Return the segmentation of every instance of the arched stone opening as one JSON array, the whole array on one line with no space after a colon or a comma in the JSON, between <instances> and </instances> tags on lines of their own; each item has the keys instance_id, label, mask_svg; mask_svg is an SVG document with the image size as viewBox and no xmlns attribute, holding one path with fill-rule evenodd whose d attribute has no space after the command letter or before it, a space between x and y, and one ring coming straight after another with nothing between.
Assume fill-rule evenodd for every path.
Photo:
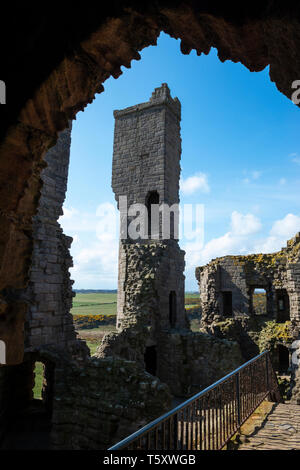
<instances>
[{"instance_id":1,"label":"arched stone opening","mask_svg":"<svg viewBox=\"0 0 300 470\"><path fill-rule=\"evenodd\" d=\"M23 360L23 331L25 304L16 301L14 291L25 287L32 250L31 236L32 224L31 219L36 210L40 187L40 172L44 165L42 158L46 150L55 143L58 132L66 127L68 122L94 98L95 93L103 91L102 83L111 75L116 78L122 73L120 66L130 67L131 60L139 58L138 51L151 44L155 44L160 31L164 31L174 37L181 37L181 52L187 54L194 48L198 54L209 52L211 47L216 47L221 61L230 60L243 63L250 71L259 71L269 64L271 79L286 96L291 97L291 83L300 75L299 40L299 6L280 6L272 1L265 5L249 5L247 11L228 4L221 7L204 5L199 6L198 2L174 2L171 7L169 2L161 0L151 7L130 2L124 6L113 7L113 15L109 7L94 6L72 11L61 9L60 14L39 20L40 11L24 11L20 18L23 24L33 16L38 20L34 23L45 27L31 30L32 37L40 39L32 42L29 55L27 42L5 40L11 47L6 50L7 56L2 57L3 68L10 76L4 77L8 89L11 81L15 102L5 109L1 106L1 112L6 113L6 127L2 126L2 137L0 155L0 206L2 230L0 236L0 272L1 314L0 336L8 345L7 356L9 365L19 363ZM57 33L54 43L49 43L49 34L55 28ZM16 83L16 77L27 77L20 83ZM17 32L22 30L15 22Z\"/></svg>"},{"instance_id":2,"label":"arched stone opening","mask_svg":"<svg viewBox=\"0 0 300 470\"><path fill-rule=\"evenodd\" d=\"M283 323L290 320L290 307L289 296L286 289L280 289L276 290L276 300L277 312L276 319L277 323Z\"/></svg>"},{"instance_id":3,"label":"arched stone opening","mask_svg":"<svg viewBox=\"0 0 300 470\"><path fill-rule=\"evenodd\" d=\"M55 364L47 357L43 357L35 353L26 354L23 364L13 366L9 366L6 380L7 392L8 397L7 402L6 416L7 424L4 437L0 444L2 449L46 449L50 447L50 435L52 424L52 417L54 393L54 378Z\"/></svg>"}]
</instances>

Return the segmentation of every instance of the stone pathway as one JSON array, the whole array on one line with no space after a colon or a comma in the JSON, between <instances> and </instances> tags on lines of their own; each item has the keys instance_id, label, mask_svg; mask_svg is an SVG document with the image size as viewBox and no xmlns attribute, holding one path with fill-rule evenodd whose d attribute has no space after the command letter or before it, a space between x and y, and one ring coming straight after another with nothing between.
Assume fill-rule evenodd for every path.
<instances>
[{"instance_id":1,"label":"stone pathway","mask_svg":"<svg viewBox=\"0 0 300 470\"><path fill-rule=\"evenodd\" d=\"M262 424L251 434L247 436L244 443L240 444L238 450L300 450L300 406L287 403L283 404L278 404L274 403L272 411L266 418Z\"/></svg>"}]
</instances>

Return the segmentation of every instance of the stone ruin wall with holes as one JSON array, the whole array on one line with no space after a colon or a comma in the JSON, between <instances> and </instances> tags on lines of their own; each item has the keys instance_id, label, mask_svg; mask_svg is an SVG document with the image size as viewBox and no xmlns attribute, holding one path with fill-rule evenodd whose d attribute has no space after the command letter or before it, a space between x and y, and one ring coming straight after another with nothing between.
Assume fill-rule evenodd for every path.
<instances>
[{"instance_id":1,"label":"stone ruin wall with holes","mask_svg":"<svg viewBox=\"0 0 300 470\"><path fill-rule=\"evenodd\" d=\"M95 356L100 357L116 357L136 361L144 368L144 354L147 346L155 344L157 348L157 355L158 359L156 375L169 386L171 392L176 396L188 396L202 389L233 370L242 363L240 349L236 341L216 338L206 333L195 333L190 330L186 315L175 328L170 328L168 314L162 315L169 310L163 302L166 298L165 293L177 286L168 281L174 277L174 262L171 257L173 251L168 251L169 245L160 242L153 244L128 244L125 248L127 257L126 282L124 294L126 301L124 305L124 313L117 332L107 334L97 349ZM183 265L179 265L180 270L176 271L179 282L183 272Z\"/></svg>"},{"instance_id":2,"label":"stone ruin wall with holes","mask_svg":"<svg viewBox=\"0 0 300 470\"><path fill-rule=\"evenodd\" d=\"M71 312L73 294L72 287L73 282L70 278L69 269L73 264L69 249L73 239L64 234L58 220L63 213L62 208L66 195L71 138L71 124L70 127L60 134L57 144L49 150L45 157L46 167L42 173L43 184L37 213L33 220L34 233L33 244L33 253L28 287L21 297L28 305L25 324L25 352L35 352L44 346L50 345L63 350L70 348L80 343L76 338Z\"/></svg>"},{"instance_id":3,"label":"stone ruin wall with holes","mask_svg":"<svg viewBox=\"0 0 300 470\"><path fill-rule=\"evenodd\" d=\"M136 361L145 368L145 353L148 347L156 347L157 362L156 375L169 386L172 394L179 396L188 396L206 386L241 364L242 360L238 343L211 337L202 333L192 333L184 306L184 253L180 248L176 239L132 240L121 236L119 255L118 300L117 332L106 335L96 353L97 357L121 357ZM172 99L167 83L155 89L149 101L115 112L115 125L112 185L118 204L120 196L126 196L128 208L133 203L145 204L148 193L155 190L159 195L159 204L165 203L171 206L179 201L179 187L181 144L180 131L181 106L178 98ZM177 314L175 326L170 324L169 307L169 294L172 290L176 293Z\"/></svg>"},{"instance_id":4,"label":"stone ruin wall with holes","mask_svg":"<svg viewBox=\"0 0 300 470\"><path fill-rule=\"evenodd\" d=\"M58 221L66 193L70 147L70 129L61 132L57 143L45 156L46 165L42 173L43 184L37 213L34 218L33 255L28 285L14 300L27 305L24 339L24 357L21 365L0 367L0 441L5 447L5 436L10 422L14 422L15 414L28 408L33 397L34 375L34 363L41 360L45 366L45 375L51 385L44 387L43 393L52 412L52 424L51 439L52 447L65 449L104 448L171 408L170 388L176 394L189 395L192 389L184 381L207 385L241 362L237 345L221 340L216 342L210 355L207 350L207 337L202 335L196 347L193 333L186 329L188 325L184 310L183 253L175 240L165 243L138 245L126 244L122 247L126 253L126 281L124 285L126 301L126 317L118 317L124 340L119 356L108 349L98 357L90 358L86 343L77 339L70 312L73 293L69 271L72 261L69 251L71 238L64 235ZM177 325L185 331L183 336L169 332L161 338L161 376L169 384L169 388L158 378L144 371L143 348L154 340L148 330L149 322L159 322L163 328L167 327L168 309L165 303L165 289L176 289L183 314ZM191 376L191 370L187 365L185 375L181 364L194 362L203 375L197 374L198 383ZM176 350L177 365L169 362ZM172 168L167 171L173 187ZM211 367L208 374L207 362L211 359ZM156 268L161 275L153 278ZM220 366L222 357L229 359ZM158 317L157 311L165 313ZM145 168L145 174L149 173L149 168ZM172 140L167 145L173 145Z\"/></svg>"},{"instance_id":5,"label":"stone ruin wall with holes","mask_svg":"<svg viewBox=\"0 0 300 470\"><path fill-rule=\"evenodd\" d=\"M222 292L232 291L232 298L233 316L252 315L251 296L251 291L258 287L266 290L268 315L276 319L277 312L276 291L284 289L289 294L290 316L293 329L298 333L300 326L300 233L287 242L287 247L276 253L241 256L227 256L213 260L205 266L196 269L196 276L199 286L202 311L202 323L209 323L223 319Z\"/></svg>"},{"instance_id":6,"label":"stone ruin wall with holes","mask_svg":"<svg viewBox=\"0 0 300 470\"><path fill-rule=\"evenodd\" d=\"M168 387L157 378L147 373L134 362L119 358L102 358L90 357L81 368L69 362L56 370L56 392L54 400L52 440L53 449L73 449L77 450L90 449L106 449L156 418L171 408L171 397Z\"/></svg>"},{"instance_id":7,"label":"stone ruin wall with holes","mask_svg":"<svg viewBox=\"0 0 300 470\"><path fill-rule=\"evenodd\" d=\"M9 353L10 364L21 363L23 352L23 323L24 305L7 292L7 287L17 290L25 287L28 269L28 261L31 257L31 216L35 213L39 188L39 177L44 152L57 136L57 132L65 128L69 119L73 119L78 111L84 109L85 105L93 100L95 93L103 91L102 83L111 75L116 78L122 73L121 66L129 67L131 60L139 58L138 50L155 43L161 30L181 40L181 52L188 55L193 48L199 54L209 52L211 47L216 47L221 61L228 59L241 62L250 70L258 71L270 64L270 77L280 91L290 98L292 81L299 75L300 61L297 54L299 39L298 5L283 5L270 1L258 7L249 4L249 11L237 10L235 5L218 8L213 4L200 7L196 2L180 3L170 6L170 2L161 1L153 6L131 4L130 9L124 9L120 3L113 16L99 5L95 15L95 5L75 11L74 21L68 22L70 12L67 8L54 18L48 17L41 32L40 24L45 18L39 10L23 12L19 20L23 25L31 20L32 25L29 38L39 37L39 41L32 41L33 47L28 55L28 41L9 40L3 70L11 70L11 77L21 76L28 72L29 79L18 83L19 95L25 98L0 109L5 112L9 110L3 132L1 151L1 206L0 210L2 227L1 238L1 281L1 338L8 340L11 347ZM57 33L50 43L48 39L55 26ZM48 60L39 60L41 50L45 51L43 55ZM15 17L14 4L8 15ZM91 13L96 23L91 26ZM12 27L10 35L15 36L16 32ZM82 35L74 34L80 30ZM50 49L56 53L49 54Z\"/></svg>"},{"instance_id":8,"label":"stone ruin wall with holes","mask_svg":"<svg viewBox=\"0 0 300 470\"><path fill-rule=\"evenodd\" d=\"M7 15L22 24L31 21L32 27L29 33L29 41L14 41L15 36L23 30L17 26L10 31L12 40L5 40L9 44L3 57L3 70L9 70L12 89L16 77L28 75L28 80L19 81L17 96L22 97L1 108L3 115L0 168L0 214L2 230L0 234L0 286L1 306L0 337L8 343L8 359L10 364L21 363L23 355L23 324L24 304L15 301L13 296L7 295L7 288L15 290L23 289L26 285L29 265L32 252L32 227L31 220L37 209L40 181L44 152L57 140L57 133L65 128L69 120L94 99L95 94L103 91L103 82L111 76L116 78L122 73L121 66L130 67L131 60L140 58L138 51L156 42L161 30L181 40L181 50L184 55L196 50L198 55L209 52L211 47L216 47L221 62L228 59L241 62L251 71L259 71L270 65L270 80L275 82L278 90L290 99L292 81L299 75L300 61L297 54L299 39L299 6L269 1L260 5L249 4L249 10L238 10L232 5L217 7L213 4L199 6L199 2L173 3L161 0L153 5L131 2L129 9L123 5L113 6L113 16L99 4L75 10L72 22L68 21L70 10L61 8L60 15L44 17L40 10L26 11L16 20L13 3ZM53 24L57 33L50 43L49 36L53 30ZM28 43L32 46L28 55ZM40 29L41 17L44 27ZM45 53L40 57L41 49ZM32 22L33 14L36 21ZM38 37L37 41L30 40Z\"/></svg>"},{"instance_id":9,"label":"stone ruin wall with holes","mask_svg":"<svg viewBox=\"0 0 300 470\"><path fill-rule=\"evenodd\" d=\"M49 406L53 410L51 439L53 448L105 448L109 444L122 438L142 424L155 418L171 407L170 395L165 385L145 372L137 363L124 360L102 359L93 359L89 357L89 351L84 341L77 339L70 311L73 295L69 269L72 265L72 260L69 250L72 239L64 234L58 222L66 194L71 137L71 127L60 133L57 143L45 156L46 165L42 173L43 185L37 214L34 218L33 255L28 286L25 290L19 292L17 301L26 302L27 308L24 335L24 360L20 365L0 367L0 447L5 445L6 430L17 412L27 408L33 397L34 375L34 366L36 361L42 361L46 366L45 375L51 382L51 394L48 388L44 388L44 394Z\"/></svg>"},{"instance_id":10,"label":"stone ruin wall with holes","mask_svg":"<svg viewBox=\"0 0 300 470\"><path fill-rule=\"evenodd\" d=\"M287 242L287 246L278 252L270 254L259 254L243 256L228 256L214 259L208 264L196 269L196 276L199 286L202 312L201 325L201 330L219 337L238 341L245 361L267 348L271 350L275 357L276 347L281 344L289 348L290 357L298 351L292 343L299 338L300 328L300 233ZM266 316L255 315L252 301L252 296L255 288L262 288L266 290ZM277 296L282 290L286 291L289 301L289 309L290 321L277 323L279 314ZM291 362L292 389L290 393L293 400L300 403L299 382L299 372L297 366ZM223 311L223 301L222 292L232 291L232 314L229 318ZM300 358L300 347L298 354Z\"/></svg>"}]
</instances>

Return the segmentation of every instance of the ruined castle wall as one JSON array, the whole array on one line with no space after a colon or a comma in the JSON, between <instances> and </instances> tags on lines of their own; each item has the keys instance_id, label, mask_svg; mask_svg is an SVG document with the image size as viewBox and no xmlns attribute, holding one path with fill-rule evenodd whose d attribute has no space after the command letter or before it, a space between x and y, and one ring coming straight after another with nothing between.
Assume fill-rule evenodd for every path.
<instances>
[{"instance_id":1,"label":"ruined castle wall","mask_svg":"<svg viewBox=\"0 0 300 470\"><path fill-rule=\"evenodd\" d=\"M294 262L296 263L291 263L288 267L286 275L287 277L287 281L286 283L288 287L289 294L289 298L291 317L291 321L294 329L298 331L298 335L300 332L300 262Z\"/></svg>"},{"instance_id":2,"label":"ruined castle wall","mask_svg":"<svg viewBox=\"0 0 300 470\"><path fill-rule=\"evenodd\" d=\"M69 363L56 370L52 434L51 438L53 449L81 450L88 449L106 449L112 445L165 412L171 409L171 398L167 386L163 384L156 378L148 374L134 362L109 357L105 359L90 358L81 368Z\"/></svg>"},{"instance_id":3,"label":"ruined castle wall","mask_svg":"<svg viewBox=\"0 0 300 470\"><path fill-rule=\"evenodd\" d=\"M276 253L241 256L227 256L215 259L205 266L196 269L196 276L199 286L202 309L202 322L207 324L213 321L217 321L223 318L222 293L227 290L232 292L233 316L252 315L251 297L255 288L265 288L267 296L267 312L270 317L275 319L278 313L277 292L284 290L288 293L290 316L294 329L299 329L300 321L300 236L299 234L287 243L287 247Z\"/></svg>"},{"instance_id":4,"label":"ruined castle wall","mask_svg":"<svg viewBox=\"0 0 300 470\"><path fill-rule=\"evenodd\" d=\"M123 310L124 314L120 321L119 332L106 335L102 343L97 350L98 357L104 357L115 355L139 362L143 366L146 345L159 343L159 331L170 329L169 310L169 290L177 290L177 305L184 310L184 296L183 281L184 255L174 240L168 242L164 241L148 244L124 244L126 263L124 291L125 300ZM187 328L187 317L178 315L176 328ZM158 354L158 365L160 360Z\"/></svg>"},{"instance_id":5,"label":"ruined castle wall","mask_svg":"<svg viewBox=\"0 0 300 470\"><path fill-rule=\"evenodd\" d=\"M167 85L163 84L160 88L155 89L149 101L122 110L114 111L115 123L112 186L118 204L120 196L127 196L127 208L136 203L145 205L150 192L155 191L159 194L159 204L165 203L171 206L179 201L179 185L181 148L180 127L180 118L181 108L178 99L172 99ZM169 261L164 255L164 261L156 272L157 289L156 294L159 298L159 315L162 322L161 327L167 328L167 317L169 317L169 295L171 291L176 291L176 297L178 316L178 325L183 326L185 320L179 318L184 316L184 278L183 274L184 266L183 253L174 240L168 240L167 246ZM121 331L124 318L128 313L128 302L132 304L128 297L129 293L125 292L129 274L132 269L132 262L127 257L127 244L140 244L155 243L159 240L149 240L145 238L132 239L122 234L119 250L119 262L118 285L117 330ZM128 226L133 218L129 215L127 221ZM138 274L136 274L136 285L138 285ZM145 262L141 257L140 262Z\"/></svg>"},{"instance_id":6,"label":"ruined castle wall","mask_svg":"<svg viewBox=\"0 0 300 470\"><path fill-rule=\"evenodd\" d=\"M177 253L175 257L172 253L174 246L170 247L166 241L161 243L125 245L128 270L126 275L124 315L120 332L107 334L97 350L96 356L100 358L121 357L136 361L144 368L144 353L147 345L157 345L157 370L155 375L169 386L172 393L178 396L187 396L204 388L228 372L233 370L243 362L238 343L212 337L206 334L191 332L188 328L188 323L186 317L180 317L174 329L170 329L169 312L169 306L164 291L175 290L182 281L184 260L183 254ZM181 291L181 301L184 302L184 292ZM178 264L174 266L174 258ZM174 243L178 250L178 244Z\"/></svg>"},{"instance_id":7,"label":"ruined castle wall","mask_svg":"<svg viewBox=\"0 0 300 470\"><path fill-rule=\"evenodd\" d=\"M187 397L198 392L234 370L244 362L238 343L216 338L210 335L203 333L193 332L189 330L184 331L170 332L162 337L159 343L159 348L158 353L160 357L159 376L161 380L166 382L175 396Z\"/></svg>"},{"instance_id":8,"label":"ruined castle wall","mask_svg":"<svg viewBox=\"0 0 300 470\"><path fill-rule=\"evenodd\" d=\"M67 183L71 138L71 126L59 134L57 144L49 150L45 157L47 165L41 175L43 182L38 210L33 221L34 233L33 253L29 285L23 296L28 303L28 308L25 326L25 351L32 351L42 346L49 345L65 348L77 339L70 311L72 304L72 283L68 270L72 265L72 259L69 252L72 238L65 236L57 220L62 214L62 208L67 188Z\"/></svg>"}]
</instances>

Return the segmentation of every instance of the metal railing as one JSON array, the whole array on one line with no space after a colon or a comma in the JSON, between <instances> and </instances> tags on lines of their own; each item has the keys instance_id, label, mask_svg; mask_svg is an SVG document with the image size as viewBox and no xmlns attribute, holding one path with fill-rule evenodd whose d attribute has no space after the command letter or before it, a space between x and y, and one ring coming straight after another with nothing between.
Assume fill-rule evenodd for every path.
<instances>
[{"instance_id":1,"label":"metal railing","mask_svg":"<svg viewBox=\"0 0 300 470\"><path fill-rule=\"evenodd\" d=\"M113 446L108 450L118 450L122 449L133 450L212 450L221 449L231 438L254 411L267 397L273 401L282 401L278 386L277 379L271 363L269 351L265 351L247 362L232 372L187 400L162 416L153 421Z\"/></svg>"}]
</instances>

